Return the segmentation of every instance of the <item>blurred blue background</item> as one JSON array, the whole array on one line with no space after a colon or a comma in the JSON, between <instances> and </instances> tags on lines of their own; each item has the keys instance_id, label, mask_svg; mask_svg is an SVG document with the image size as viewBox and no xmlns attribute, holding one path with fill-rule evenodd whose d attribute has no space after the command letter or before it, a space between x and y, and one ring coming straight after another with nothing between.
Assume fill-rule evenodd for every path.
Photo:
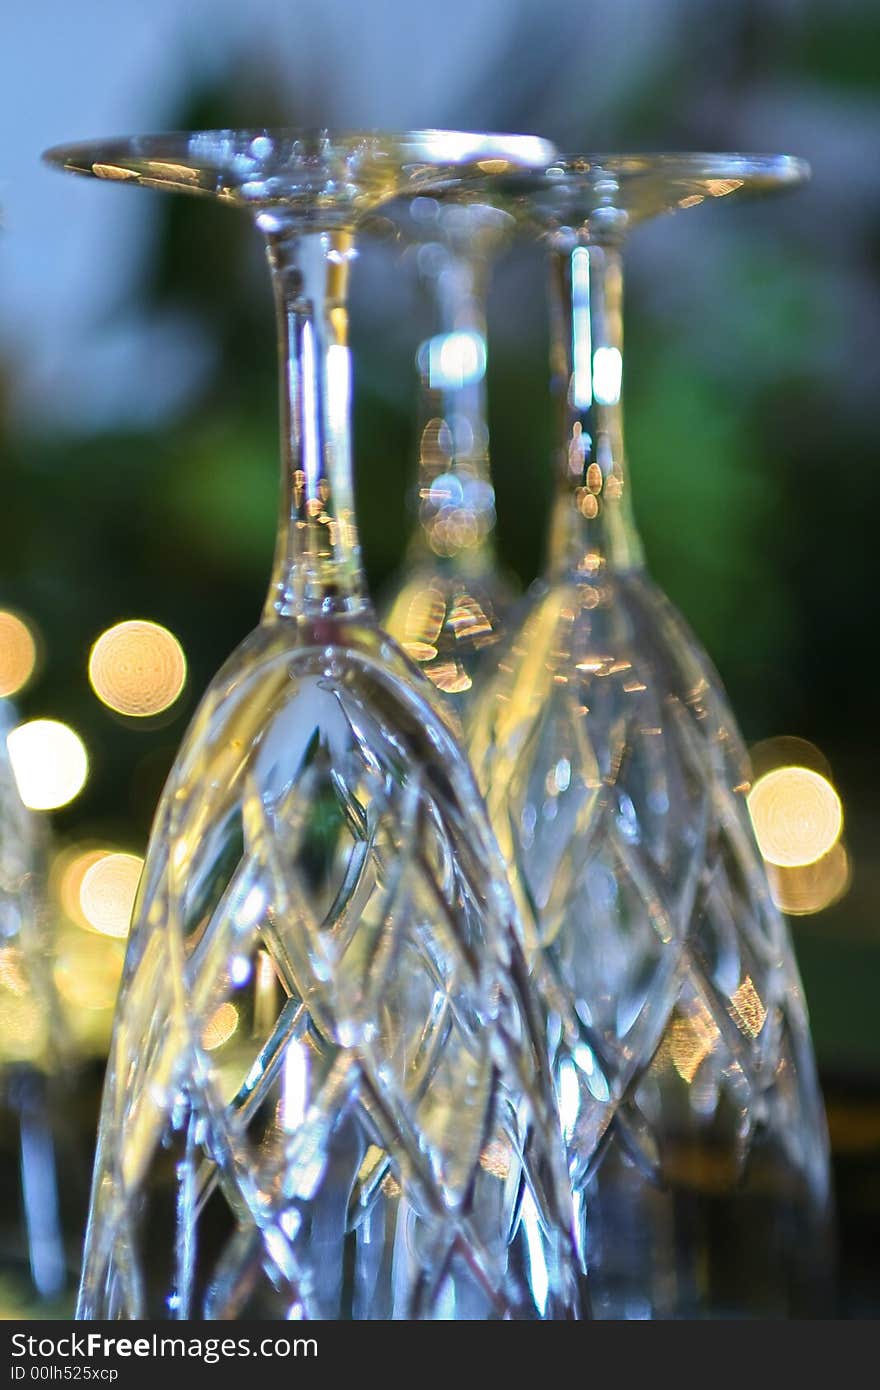
<instances>
[{"instance_id":1,"label":"blurred blue background","mask_svg":"<svg viewBox=\"0 0 880 1390\"><path fill-rule=\"evenodd\" d=\"M852 882L835 906L792 920L829 1106L843 1205L849 1305L857 1310L873 1298L870 1244L880 1229L880 1033L876 1025L880 962L875 660L880 484L880 8L870 0L444 0L443 5L292 0L35 1L6 11L0 60L0 604L24 616L39 636L39 667L18 700L22 716L61 718L83 736L91 772L82 794L52 817L60 849L104 842L142 854L157 794L200 690L259 614L274 537L277 477L273 313L260 247L245 219L212 205L62 178L39 164L41 149L63 140L162 129L283 124L403 128L423 125L541 132L564 150L730 149L792 152L811 161L813 184L777 202L705 207L646 226L630 243L627 295L627 431L636 509L653 573L683 610L718 664L749 742L793 734L821 748L843 802ZM398 564L412 518L407 499L415 453L415 351L425 331L413 283L388 248L365 246L354 281L357 493L370 580L378 587ZM549 495L551 438L542 265L533 248L517 247L498 265L490 305L490 420L502 555L526 584L539 571ZM158 620L181 639L190 671L185 694L164 717L134 721L115 716L94 697L85 672L92 642L108 625L130 616Z\"/></svg>"}]
</instances>

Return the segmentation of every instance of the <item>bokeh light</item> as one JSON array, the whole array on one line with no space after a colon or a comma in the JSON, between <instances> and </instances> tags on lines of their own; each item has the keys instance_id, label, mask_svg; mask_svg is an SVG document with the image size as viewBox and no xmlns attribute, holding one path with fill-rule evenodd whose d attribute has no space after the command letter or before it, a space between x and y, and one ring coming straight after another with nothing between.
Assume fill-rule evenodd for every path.
<instances>
[{"instance_id":1,"label":"bokeh light","mask_svg":"<svg viewBox=\"0 0 880 1390\"><path fill-rule=\"evenodd\" d=\"M105 846L91 846L75 845L61 851L53 860L50 878L50 886L66 917L81 927L88 928L89 924L83 914L80 901L80 891L83 878L88 869L112 850Z\"/></svg>"},{"instance_id":2,"label":"bokeh light","mask_svg":"<svg viewBox=\"0 0 880 1390\"><path fill-rule=\"evenodd\" d=\"M757 782L765 773L784 767L795 767L806 768L820 775L833 784L833 778L829 761L820 748L808 740L793 735L777 735L760 741L750 747L749 754L752 770L752 782Z\"/></svg>"},{"instance_id":3,"label":"bokeh light","mask_svg":"<svg viewBox=\"0 0 880 1390\"><path fill-rule=\"evenodd\" d=\"M839 841L827 854L811 864L785 868L768 864L768 874L772 896L779 909L789 915L807 915L819 912L833 905L847 892L851 881L851 863L846 848Z\"/></svg>"},{"instance_id":4,"label":"bokeh light","mask_svg":"<svg viewBox=\"0 0 880 1390\"><path fill-rule=\"evenodd\" d=\"M151 621L136 619L121 622L103 632L92 646L88 667L89 680L98 698L117 713L134 717L146 717L160 713L170 707L180 696L186 681L186 659L179 641L169 630Z\"/></svg>"},{"instance_id":5,"label":"bokeh light","mask_svg":"<svg viewBox=\"0 0 880 1390\"><path fill-rule=\"evenodd\" d=\"M706 1007L699 1002L690 1013L674 1016L668 1035L661 1046L660 1053L665 1058L667 1046L670 1060L679 1075L688 1085L692 1084L704 1060L712 1053L720 1038L719 1030Z\"/></svg>"},{"instance_id":6,"label":"bokeh light","mask_svg":"<svg viewBox=\"0 0 880 1390\"><path fill-rule=\"evenodd\" d=\"M53 858L49 880L51 893L59 909L54 944L53 976L68 1036L81 1056L106 1057L111 1033L113 1011L124 961L125 942L115 936L100 934L100 927L92 923L85 914L81 900L82 884L89 870L111 857L117 857L118 851L107 846L78 843L67 847Z\"/></svg>"},{"instance_id":7,"label":"bokeh light","mask_svg":"<svg viewBox=\"0 0 880 1390\"><path fill-rule=\"evenodd\" d=\"M0 610L0 696L6 697L14 695L25 686L35 669L37 657L37 644L28 623L18 615L8 610Z\"/></svg>"},{"instance_id":8,"label":"bokeh light","mask_svg":"<svg viewBox=\"0 0 880 1390\"><path fill-rule=\"evenodd\" d=\"M748 807L760 849L765 861L781 867L797 867L813 863L826 855L839 839L843 823L843 811L839 796L827 778L809 768L786 765L767 772L754 783L748 797Z\"/></svg>"},{"instance_id":9,"label":"bokeh light","mask_svg":"<svg viewBox=\"0 0 880 1390\"><path fill-rule=\"evenodd\" d=\"M83 789L88 773L88 756L82 740L68 725L52 719L38 719L21 724L7 735L8 752L21 799L28 808L34 810L51 810L66 805Z\"/></svg>"},{"instance_id":10,"label":"bokeh light","mask_svg":"<svg viewBox=\"0 0 880 1390\"><path fill-rule=\"evenodd\" d=\"M204 1048L209 1051L217 1049L227 1042L237 1028L239 1015L236 1006L229 1002L222 1003L209 1019L204 1028L201 1041Z\"/></svg>"},{"instance_id":11,"label":"bokeh light","mask_svg":"<svg viewBox=\"0 0 880 1390\"><path fill-rule=\"evenodd\" d=\"M441 662L432 667L426 668L426 673L438 689L449 694L457 694L466 692L471 688L472 682L471 678L459 662L455 661Z\"/></svg>"},{"instance_id":12,"label":"bokeh light","mask_svg":"<svg viewBox=\"0 0 880 1390\"><path fill-rule=\"evenodd\" d=\"M95 931L102 935L117 938L125 937L128 933L132 911L144 862L139 856L118 852L101 854L84 869L79 886L79 906L85 922Z\"/></svg>"},{"instance_id":13,"label":"bokeh light","mask_svg":"<svg viewBox=\"0 0 880 1390\"><path fill-rule=\"evenodd\" d=\"M112 1027L113 1012L124 962L125 946L123 941L100 935L61 920L54 941L53 976L66 1030L70 1040L80 1056L106 1059Z\"/></svg>"},{"instance_id":14,"label":"bokeh light","mask_svg":"<svg viewBox=\"0 0 880 1390\"><path fill-rule=\"evenodd\" d=\"M431 390L453 390L478 381L485 375L487 358L485 338L473 330L461 330L439 335L430 339L427 345L428 380ZM419 352L420 359L424 361L424 348Z\"/></svg>"}]
</instances>

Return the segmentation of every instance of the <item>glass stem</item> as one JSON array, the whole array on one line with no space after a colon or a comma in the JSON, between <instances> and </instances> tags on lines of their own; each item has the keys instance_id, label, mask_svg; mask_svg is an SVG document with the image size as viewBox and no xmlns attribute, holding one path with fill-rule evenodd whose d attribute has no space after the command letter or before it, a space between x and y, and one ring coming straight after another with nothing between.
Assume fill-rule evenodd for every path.
<instances>
[{"instance_id":1,"label":"glass stem","mask_svg":"<svg viewBox=\"0 0 880 1390\"><path fill-rule=\"evenodd\" d=\"M355 613L368 608L354 511L351 452L351 359L348 341L347 285L351 261L356 253L350 231L309 231L281 226L273 218L271 228L264 229L276 303L280 378L280 412L282 479L279 527L271 582L263 614L264 622L292 616L316 617Z\"/></svg>"},{"instance_id":2,"label":"glass stem","mask_svg":"<svg viewBox=\"0 0 880 1390\"><path fill-rule=\"evenodd\" d=\"M432 305L435 332L420 348L419 445L417 505L420 523L412 540L416 560L427 552L472 573L493 565L492 532L495 521L494 491L491 484L485 384L486 358L485 298L488 273L487 258L479 252L465 253L453 245L434 245L439 253L420 274L422 286Z\"/></svg>"},{"instance_id":3,"label":"glass stem","mask_svg":"<svg viewBox=\"0 0 880 1390\"><path fill-rule=\"evenodd\" d=\"M576 570L594 574L607 565L620 570L642 564L641 546L632 518L622 430L622 370L623 366L621 253L615 245L583 244L551 252L551 367L559 414L558 486L551 522L550 567L552 572Z\"/></svg>"}]
</instances>

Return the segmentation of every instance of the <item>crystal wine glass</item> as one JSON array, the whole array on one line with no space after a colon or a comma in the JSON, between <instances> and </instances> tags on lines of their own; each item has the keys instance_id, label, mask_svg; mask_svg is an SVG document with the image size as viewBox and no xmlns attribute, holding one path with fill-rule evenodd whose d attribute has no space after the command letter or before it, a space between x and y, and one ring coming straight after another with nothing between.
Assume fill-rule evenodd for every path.
<instances>
[{"instance_id":1,"label":"crystal wine glass","mask_svg":"<svg viewBox=\"0 0 880 1390\"><path fill-rule=\"evenodd\" d=\"M159 136L56 150L49 159L69 169L153 187L208 193L251 211L266 241L277 306L281 381L282 503L274 567L262 621L214 678L186 735L157 811L132 927L106 1080L79 1308L83 1317L491 1318L567 1316L574 1311L569 1198L553 1096L503 871L468 764L434 703L434 690L376 625L364 588L352 495L349 411L351 382L346 296L357 219L391 197L546 160L543 141L430 131L398 136L262 131Z\"/></svg>"},{"instance_id":2,"label":"crystal wine glass","mask_svg":"<svg viewBox=\"0 0 880 1390\"><path fill-rule=\"evenodd\" d=\"M506 185L507 202L541 234L549 250L554 321L551 365L559 410L557 482L546 575L474 715L473 758L520 904L534 916L533 964L551 1015L553 1065L570 1162L581 1249L595 1315L617 1317L782 1314L814 1309L824 1290L829 1179L825 1128L803 996L786 928L772 901L747 812L748 760L717 675L686 624L647 575L632 517L622 429L622 241L628 228L655 214L732 194L789 186L805 177L805 167L791 158L693 155L572 159Z\"/></svg>"},{"instance_id":3,"label":"crystal wine glass","mask_svg":"<svg viewBox=\"0 0 880 1390\"><path fill-rule=\"evenodd\" d=\"M384 625L462 716L471 702L476 674L503 632L503 621L515 598L513 582L498 566L494 545L495 497L491 481L485 379L487 356L486 297L491 261L516 227L512 214L460 192L442 199L421 195L387 211L399 237L415 260L418 278L433 310L434 332L419 350L418 478L416 504L419 525L414 530L401 577L393 585Z\"/></svg>"}]
</instances>

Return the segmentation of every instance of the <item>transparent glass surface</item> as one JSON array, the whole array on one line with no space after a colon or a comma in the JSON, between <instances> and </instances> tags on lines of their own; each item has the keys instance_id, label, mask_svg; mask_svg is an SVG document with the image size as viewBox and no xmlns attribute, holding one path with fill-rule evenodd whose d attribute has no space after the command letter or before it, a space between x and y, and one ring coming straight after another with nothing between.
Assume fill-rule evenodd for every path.
<instances>
[{"instance_id":1,"label":"transparent glass surface","mask_svg":"<svg viewBox=\"0 0 880 1390\"><path fill-rule=\"evenodd\" d=\"M810 177L807 162L792 156L733 153L662 153L654 154L599 154L561 157L540 173L506 170L500 175L495 198L504 197L509 208L544 233L566 225L592 238L607 237L660 214L695 207L710 199L761 195L796 187Z\"/></svg>"},{"instance_id":2,"label":"transparent glass surface","mask_svg":"<svg viewBox=\"0 0 880 1390\"><path fill-rule=\"evenodd\" d=\"M281 201L256 204L277 295L281 385L282 501L275 565L261 625L237 650L209 687L187 734L157 812L135 911L107 1074L79 1308L83 1317L453 1318L566 1317L578 1312L571 1238L571 1205L553 1090L509 888L468 763L434 702L435 689L377 627L363 589L351 489L346 286L354 248L350 211L408 185L410 149L418 149L422 174L434 136L309 140L307 160L295 140L263 132L231 143L283 148ZM439 184L477 172L483 152L461 136L470 165L433 164ZM205 166L192 151L223 146L224 136L180 139L201 179ZM491 139L485 157L506 163ZM456 141L439 141L448 161ZM84 164L108 161L104 148Z\"/></svg>"},{"instance_id":3,"label":"transparent glass surface","mask_svg":"<svg viewBox=\"0 0 880 1390\"><path fill-rule=\"evenodd\" d=\"M4 699L0 703L0 1170L3 1194L0 1203L0 1317L44 1317L69 1313L73 1303L74 1266L85 1213L84 1174L77 1171L76 1137L69 1106L74 1080L61 1012L54 988L45 892L45 828L21 801L5 742L16 721L14 708Z\"/></svg>"},{"instance_id":4,"label":"transparent glass surface","mask_svg":"<svg viewBox=\"0 0 880 1390\"><path fill-rule=\"evenodd\" d=\"M402 245L431 308L432 333L418 348L418 475L413 508L418 518L401 574L390 586L383 614L386 627L463 719L516 596L514 581L499 566L494 548L495 498L491 475L486 398L487 339L486 296L492 260L511 235L515 225L512 215L463 194L440 199L424 195L402 201L381 219Z\"/></svg>"},{"instance_id":5,"label":"transparent glass surface","mask_svg":"<svg viewBox=\"0 0 880 1390\"><path fill-rule=\"evenodd\" d=\"M692 633L647 575L632 518L622 430L622 279L619 239L630 217L694 201L742 175L737 187L789 181L791 161L762 161L759 178L744 157L713 157L712 186L700 157L559 163L547 176L510 185L511 203L545 238L549 254L554 328L551 366L559 409L558 483L546 575L474 712L473 757L521 909L533 925L530 961L550 1018L549 1038L577 1213L581 1254L596 1317L784 1316L829 1311L828 1145L803 996L786 926L773 904L747 812L748 761L717 676Z\"/></svg>"}]
</instances>

